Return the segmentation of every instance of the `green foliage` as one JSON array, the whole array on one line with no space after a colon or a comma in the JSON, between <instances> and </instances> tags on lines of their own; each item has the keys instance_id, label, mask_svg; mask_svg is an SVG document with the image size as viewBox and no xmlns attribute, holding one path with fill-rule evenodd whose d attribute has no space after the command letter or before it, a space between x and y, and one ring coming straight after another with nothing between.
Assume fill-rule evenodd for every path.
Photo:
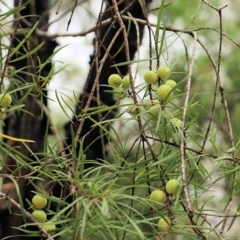
<instances>
[{"instance_id":1,"label":"green foliage","mask_svg":"<svg viewBox=\"0 0 240 240\"><path fill-rule=\"evenodd\" d=\"M21 193L17 191L21 214L26 220L24 225L17 227L23 232L33 236L41 236L42 232L26 230L26 226L43 226L48 232L50 221L53 238L59 236L63 239L134 239L239 239L238 225L239 209L239 143L238 139L239 131L238 119L239 107L237 82L239 74L238 64L239 46L228 39L228 51L232 56L227 59L220 59L221 53L217 45L223 45L227 39L221 40L220 35L224 37L219 21L209 21L212 15L216 16L220 12L224 15L226 10L217 12L203 1L198 0L187 5L178 0L164 7L167 1L163 1L154 13L156 21L152 27L155 34L151 40L155 50L149 46L149 55L142 59L136 59L130 63L143 63L146 69L156 72L159 66L168 65L171 71L171 78L178 84L170 89L171 98L158 98L157 89L165 83L159 78L150 85L143 82L136 82L130 77L131 85L126 91L130 100L118 101L111 107L101 106L90 108L76 116L80 120L85 118L92 119L94 127L99 125L103 133L109 140L109 156L101 162L86 158L82 145L77 154L75 144L77 133L72 129L72 139L71 154L64 156L64 137L55 132L57 143L48 143L48 131L46 130L45 143L45 152L32 152L31 158L22 154L18 147L13 147L2 140L0 147L2 158L9 156L17 163L18 171L7 175L0 175L1 186L3 177L11 179L18 190L15 178L19 171L27 168L31 172L26 176L35 189L35 194L46 197L48 203L45 208L48 223L35 223L24 210L23 202L27 201L31 209L31 199L21 199ZM22 103L28 96L42 96L45 85L58 71L52 68L48 76L40 82L14 81L14 77L23 69L15 69L10 67L8 73L9 86L6 88L13 98L13 103L6 112L10 114L26 111ZM156 189L161 189L166 192L166 203L159 205L154 205L148 196ZM111 110L118 110L117 114L113 119L96 122L91 116L98 114L106 114ZM37 53L44 44L39 44L36 48L10 61L10 63L28 58ZM56 90L56 97L62 112L69 119L68 110L75 114L65 100L64 105ZM25 39L15 49L9 49L11 57L16 54L25 41L34 33L37 27L37 22L28 32ZM173 192L166 191L166 185L169 179L176 179L179 184ZM63 188L60 196L55 196L52 190L57 184ZM51 60L53 56L44 62L39 62L37 73ZM89 169L84 169L85 162L92 162L97 165ZM158 111L151 112L150 106L159 108ZM1 63L4 67L5 56L1 55ZM110 85L120 87L121 81ZM138 75L143 81L144 77L139 70ZM129 63L115 63L115 67ZM51 208L51 203L56 206L55 212ZM65 192L67 188L71 190L67 196ZM1 89L6 90L2 80ZM167 221L167 226L158 226ZM110 132L105 126L111 125ZM181 20L183 27L177 24ZM1 193L1 197L7 198L7 196ZM197 32L195 39L193 29ZM84 138L79 142L83 145ZM218 0L211 3L218 4ZM232 120L228 119L228 112ZM229 30L233 35L235 31ZM178 54L176 48L180 49Z\"/></svg>"}]
</instances>

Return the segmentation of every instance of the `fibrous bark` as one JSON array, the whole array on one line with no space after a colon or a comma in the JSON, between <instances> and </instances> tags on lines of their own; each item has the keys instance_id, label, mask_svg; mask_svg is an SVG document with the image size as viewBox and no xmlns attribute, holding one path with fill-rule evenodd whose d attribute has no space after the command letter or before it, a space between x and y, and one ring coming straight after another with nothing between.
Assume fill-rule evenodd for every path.
<instances>
[{"instance_id":1,"label":"fibrous bark","mask_svg":"<svg viewBox=\"0 0 240 240\"><path fill-rule=\"evenodd\" d=\"M10 140L5 140L6 144L17 149L22 154L28 158L34 160L31 152L36 153L43 153L44 149L44 140L48 123L48 117L43 110L43 107L47 107L46 86L42 85L44 79L48 74L51 68L51 63L46 64L42 71L37 73L39 64L39 59L42 64L51 56L57 44L49 38L39 36L34 32L16 54L12 56L9 60L13 60L22 55L26 54L26 51L31 51L44 41L46 43L34 54L27 58L8 64L16 69L16 73L10 84L10 88L13 89L27 83L35 83L36 85L22 103L25 104L24 110L32 114L26 113L22 111L15 111L7 117L3 130L5 134L14 137L26 139L32 139L36 143L29 143L27 148L21 143ZM31 200L33 187L28 181L25 175L29 173L30 169L21 167L11 155L6 154L3 167L0 173L4 176L16 177L15 183L8 177L3 177L3 185L1 191L11 196L14 200L19 201L19 197L15 188L19 187L19 191L25 207L29 207L25 201L26 198ZM13 27L19 29L18 34L12 36L13 42L11 47L15 48L22 40L26 38L26 33L21 32L22 29L27 27L30 28L39 20L38 28L45 27L48 23L49 12L47 0L43 1L42 0L28 1L24 0L21 5L20 18L17 18L18 13L16 13ZM8 203L8 200L0 200L0 239L7 237L11 239L25 239L21 232L14 228L21 226L24 222L19 209ZM21 91L14 95L15 103L27 92ZM15 7L19 6L20 1L14 0ZM28 239L36 239L38 238L28 236Z\"/></svg>"}]
</instances>

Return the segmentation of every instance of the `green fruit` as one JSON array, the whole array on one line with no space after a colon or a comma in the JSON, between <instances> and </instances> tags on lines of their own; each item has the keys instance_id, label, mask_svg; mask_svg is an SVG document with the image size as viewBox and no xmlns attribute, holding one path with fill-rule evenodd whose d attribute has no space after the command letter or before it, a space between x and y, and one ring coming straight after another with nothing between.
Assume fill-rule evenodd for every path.
<instances>
[{"instance_id":1,"label":"green fruit","mask_svg":"<svg viewBox=\"0 0 240 240\"><path fill-rule=\"evenodd\" d=\"M56 230L56 225L50 222L47 222L43 224L42 227L44 229L51 235L54 235Z\"/></svg>"},{"instance_id":2,"label":"green fruit","mask_svg":"<svg viewBox=\"0 0 240 240\"><path fill-rule=\"evenodd\" d=\"M173 88L178 84L173 80L167 80L166 79L165 84L168 85L172 88Z\"/></svg>"},{"instance_id":3,"label":"green fruit","mask_svg":"<svg viewBox=\"0 0 240 240\"><path fill-rule=\"evenodd\" d=\"M132 111L135 105L134 104L134 103L130 104L129 103L127 110L128 113L132 114Z\"/></svg>"},{"instance_id":4,"label":"green fruit","mask_svg":"<svg viewBox=\"0 0 240 240\"><path fill-rule=\"evenodd\" d=\"M154 84L158 79L157 73L151 70L147 71L144 75L144 79L146 83L150 84Z\"/></svg>"},{"instance_id":5,"label":"green fruit","mask_svg":"<svg viewBox=\"0 0 240 240\"><path fill-rule=\"evenodd\" d=\"M108 83L109 85L114 87L118 87L122 84L122 80L121 76L120 76L117 74L114 74L110 75L108 79Z\"/></svg>"},{"instance_id":6,"label":"green fruit","mask_svg":"<svg viewBox=\"0 0 240 240\"><path fill-rule=\"evenodd\" d=\"M6 108L4 107L8 107L12 102L12 98L10 94L4 93L2 94L0 94L0 106Z\"/></svg>"},{"instance_id":7,"label":"green fruit","mask_svg":"<svg viewBox=\"0 0 240 240\"><path fill-rule=\"evenodd\" d=\"M162 79L163 80L167 79L168 76L169 78L171 71L169 70L171 69L166 66L160 66L157 71L157 73L158 77Z\"/></svg>"},{"instance_id":8,"label":"green fruit","mask_svg":"<svg viewBox=\"0 0 240 240\"><path fill-rule=\"evenodd\" d=\"M160 86L157 90L157 96L158 96L160 100L166 100L171 98L173 94L171 91L173 89L168 85L164 84Z\"/></svg>"},{"instance_id":9,"label":"green fruit","mask_svg":"<svg viewBox=\"0 0 240 240\"><path fill-rule=\"evenodd\" d=\"M160 218L159 223L158 221L158 226L161 231L165 232L169 230L170 229L170 225L171 223L168 217L165 217L165 220L164 218Z\"/></svg>"},{"instance_id":10,"label":"green fruit","mask_svg":"<svg viewBox=\"0 0 240 240\"><path fill-rule=\"evenodd\" d=\"M145 109L141 106L136 105L132 104L131 103L128 107L127 111L132 115L136 115L143 112L144 110Z\"/></svg>"},{"instance_id":11,"label":"green fruit","mask_svg":"<svg viewBox=\"0 0 240 240\"><path fill-rule=\"evenodd\" d=\"M126 90L125 90L121 87L117 88L116 89L115 87L114 92L113 94L115 99L121 99L126 98L127 95Z\"/></svg>"},{"instance_id":12,"label":"green fruit","mask_svg":"<svg viewBox=\"0 0 240 240\"><path fill-rule=\"evenodd\" d=\"M160 104L153 106L149 108L148 113L153 116L158 117L160 112L161 112L162 109L161 108Z\"/></svg>"},{"instance_id":13,"label":"green fruit","mask_svg":"<svg viewBox=\"0 0 240 240\"><path fill-rule=\"evenodd\" d=\"M4 120L6 116L6 112L5 108L0 108L0 120Z\"/></svg>"},{"instance_id":14,"label":"green fruit","mask_svg":"<svg viewBox=\"0 0 240 240\"><path fill-rule=\"evenodd\" d=\"M129 76L125 76L122 80L122 86L124 89L128 89L129 88L131 84L130 85L130 80Z\"/></svg>"},{"instance_id":15,"label":"green fruit","mask_svg":"<svg viewBox=\"0 0 240 240\"><path fill-rule=\"evenodd\" d=\"M153 106L157 105L161 105L159 104L159 100L144 100L143 102L143 106L147 109L149 109Z\"/></svg>"},{"instance_id":16,"label":"green fruit","mask_svg":"<svg viewBox=\"0 0 240 240\"><path fill-rule=\"evenodd\" d=\"M176 118L172 118L170 121L170 123L174 126L172 127L180 128L182 124L182 121L180 119Z\"/></svg>"},{"instance_id":17,"label":"green fruit","mask_svg":"<svg viewBox=\"0 0 240 240\"><path fill-rule=\"evenodd\" d=\"M165 192L164 192L161 190L154 190L150 195L150 199L151 201L154 205L163 204L166 202L166 196Z\"/></svg>"},{"instance_id":18,"label":"green fruit","mask_svg":"<svg viewBox=\"0 0 240 240\"><path fill-rule=\"evenodd\" d=\"M178 191L180 184L178 180L174 179L170 179L167 183L166 186L166 190L168 194L171 194L176 195Z\"/></svg>"},{"instance_id":19,"label":"green fruit","mask_svg":"<svg viewBox=\"0 0 240 240\"><path fill-rule=\"evenodd\" d=\"M33 210L32 216L40 223L44 223L45 222L47 218L46 213L42 210L35 210L34 212Z\"/></svg>"},{"instance_id":20,"label":"green fruit","mask_svg":"<svg viewBox=\"0 0 240 240\"><path fill-rule=\"evenodd\" d=\"M35 209L40 210L44 208L47 204L47 199L39 195L35 195L32 199L32 202Z\"/></svg>"}]
</instances>

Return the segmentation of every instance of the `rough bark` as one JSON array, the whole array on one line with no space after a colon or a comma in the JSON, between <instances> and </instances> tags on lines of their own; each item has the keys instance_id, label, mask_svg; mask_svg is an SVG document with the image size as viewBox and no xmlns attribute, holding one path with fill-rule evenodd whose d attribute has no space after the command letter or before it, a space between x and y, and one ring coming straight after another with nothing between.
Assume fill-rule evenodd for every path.
<instances>
[{"instance_id":1,"label":"rough bark","mask_svg":"<svg viewBox=\"0 0 240 240\"><path fill-rule=\"evenodd\" d=\"M43 105L47 105L45 85L40 88L43 79L38 76L46 77L50 71L51 63L47 64L40 74L37 74L38 61L37 57L40 59L41 63L45 62L53 52L56 46L55 42L44 37L40 37L33 33L24 46L19 49L18 53L10 59L13 59L22 55L20 54L26 54L26 48L29 52L41 43L45 42L42 48L35 54L30 57L10 64L15 68L17 73L11 83L11 88L26 83L37 82L37 87L33 89L24 102L25 106L24 109L33 115L18 111L11 115L5 120L4 133L14 137L35 140L35 143L28 144L29 149L22 144L9 140L4 140L8 145L14 147L18 147L18 151L33 160L31 152L36 153L42 153L44 150L44 140L48 119L47 115L43 113ZM46 26L48 22L48 1L36 0L29 3L21 9L20 13L23 20L16 19L14 24L16 28L20 29L26 27L31 27L39 20L39 28ZM26 239L19 236L13 237L19 234L18 230L13 228L21 226L24 222L21 215L15 215L21 213L14 206L10 206L10 211L6 200L0 200L0 239L7 237L14 236L10 239ZM28 178L22 177L31 171L26 168L21 168L11 156L7 154L1 174L5 175L16 176L18 177L16 181L20 191L21 197L24 201L24 207L29 208L25 201L26 198L31 199L32 195L31 191L33 188L31 184L28 184ZM3 181L2 192L7 193L17 201L19 200L16 191L16 187L10 179L6 177ZM12 37L14 38L12 47L16 47L20 41L25 38L25 34L20 34ZM15 98L20 99L25 92L16 94ZM15 6L19 6L19 1L15 0ZM38 239L35 237L28 237L28 239ZM26 0L21 3L26 4Z\"/></svg>"}]
</instances>

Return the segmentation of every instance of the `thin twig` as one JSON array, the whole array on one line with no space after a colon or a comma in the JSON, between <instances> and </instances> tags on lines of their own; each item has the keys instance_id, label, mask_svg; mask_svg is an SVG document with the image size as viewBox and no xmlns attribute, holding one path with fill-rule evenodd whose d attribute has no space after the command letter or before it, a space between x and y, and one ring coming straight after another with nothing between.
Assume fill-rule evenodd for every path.
<instances>
[{"instance_id":1,"label":"thin twig","mask_svg":"<svg viewBox=\"0 0 240 240\"><path fill-rule=\"evenodd\" d=\"M123 32L123 35L125 47L126 60L128 63L131 59L130 60L129 49L128 38L126 28L121 16L121 15L118 9L116 0L112 0L116 17L119 23L121 31ZM128 65L128 69L129 77L131 81L130 82L132 92L132 96L135 104L137 103L137 97L136 93L132 79L133 79L130 65ZM148 140L146 137L144 132L143 132L141 137L145 140L151 153L154 161L156 160L156 157ZM140 116L137 116L138 125L139 127L139 131L141 132L143 128L142 122ZM137 107L137 112L139 111Z\"/></svg>"},{"instance_id":2,"label":"thin twig","mask_svg":"<svg viewBox=\"0 0 240 240\"><path fill-rule=\"evenodd\" d=\"M16 36L17 31L20 21L20 13L22 5L22 0L19 0L18 7L18 9L16 13L16 20L14 30L9 44L7 53L6 58L6 60L2 71L0 83L0 94L1 92L2 87L1 89L1 87L3 84L4 79L5 75L8 65L8 64L10 60L10 55L12 50L12 46L15 38Z\"/></svg>"},{"instance_id":3,"label":"thin twig","mask_svg":"<svg viewBox=\"0 0 240 240\"><path fill-rule=\"evenodd\" d=\"M37 224L37 226L42 233L48 237L48 239L54 240L50 234L39 224L39 222L34 219L31 213L22 208L20 204L18 203L13 199L9 196L7 195L9 194L5 193L0 192L0 196L1 200L5 199L9 201L13 205L20 210L24 212L24 213L27 218L28 219L32 222Z\"/></svg>"},{"instance_id":4,"label":"thin twig","mask_svg":"<svg viewBox=\"0 0 240 240\"><path fill-rule=\"evenodd\" d=\"M206 0L202 0L204 3L213 9L218 12L219 9L214 6L209 2Z\"/></svg>"},{"instance_id":5,"label":"thin twig","mask_svg":"<svg viewBox=\"0 0 240 240\"><path fill-rule=\"evenodd\" d=\"M184 131L188 105L190 94L191 82L193 69L194 63L195 54L196 50L197 36L195 32L193 32L194 36L194 42L191 60L188 73L189 77L188 78L186 90L186 96L184 106L183 108L182 125L181 127L183 131ZM186 177L186 168L185 163L186 159L185 146L185 140L183 136L181 138L180 151L181 149L181 163L182 177L183 187L185 198L187 202L188 207L188 211L192 212L192 208L189 195L187 186L188 186L187 180Z\"/></svg>"},{"instance_id":6,"label":"thin twig","mask_svg":"<svg viewBox=\"0 0 240 240\"><path fill-rule=\"evenodd\" d=\"M72 10L69 20L67 24L67 30L66 28L67 32L71 23L72 18L74 13L75 7L76 9L77 3L79 1L75 0L75 3Z\"/></svg>"},{"instance_id":7,"label":"thin twig","mask_svg":"<svg viewBox=\"0 0 240 240\"><path fill-rule=\"evenodd\" d=\"M56 33L52 34L46 31L43 31L39 29L36 29L37 34L41 36L44 36L49 38L66 37L78 37L85 36L90 33L94 32L96 28L96 26L92 26L85 30L79 31L81 32L71 33ZM186 33L187 34L192 34L193 30L195 32L206 30L211 30L215 31L219 33L220 32L218 29L211 27L202 27L191 29L191 30L176 28L169 26L163 27L165 26L160 26L159 25L160 29L165 29L166 31ZM154 23L151 23L145 20L140 19L138 18L134 18L134 22L135 21L142 24L152 26L150 27L154 27L158 26ZM240 47L240 43L238 43L227 35L226 33L222 32L222 35L228 39L237 46ZM107 24L113 20L111 19L107 19L101 22L102 26L103 25ZM128 20L130 19L130 17L125 15L122 15L122 18ZM30 23L29 27L33 26Z\"/></svg>"},{"instance_id":8,"label":"thin twig","mask_svg":"<svg viewBox=\"0 0 240 240\"><path fill-rule=\"evenodd\" d=\"M190 220L191 223L193 223L193 211L188 190L188 181L186 175L186 167L185 163L186 159L186 153L185 146L186 148L185 135L186 137L185 128L185 124L187 113L188 104L190 96L191 83L193 70L197 41L197 34L193 31L194 41L191 59L188 72L189 77L188 78L186 88L186 95L183 109L182 124L181 128L183 133L181 136L180 141L181 161L181 165L182 183L184 195L185 199L187 203L187 208L188 216ZM197 235L203 237L202 233L197 227L193 227L193 228Z\"/></svg>"},{"instance_id":9,"label":"thin twig","mask_svg":"<svg viewBox=\"0 0 240 240\"><path fill-rule=\"evenodd\" d=\"M62 0L60 0L59 4L56 11L56 16L59 12L62 4Z\"/></svg>"},{"instance_id":10,"label":"thin twig","mask_svg":"<svg viewBox=\"0 0 240 240\"><path fill-rule=\"evenodd\" d=\"M233 135L233 131L232 129L230 116L227 102L223 86L220 79L221 58L222 48L222 34L221 34L223 29L222 16L222 11L226 6L225 6L219 9L218 8L219 19L220 31L219 49L218 62L218 66L217 79L219 83L219 87L225 112L229 134L230 141L232 149L236 149L235 148L235 145ZM227 219L229 218L225 218L222 224L221 230L220 233L221 237L223 235L225 227L226 227ZM228 207L226 213L227 215L231 211L231 207L233 199L232 200L232 196L228 203ZM236 181L233 181L233 185L232 188L234 189L236 185ZM233 150L231 153L232 156L235 156L235 150Z\"/></svg>"},{"instance_id":11,"label":"thin twig","mask_svg":"<svg viewBox=\"0 0 240 240\"><path fill-rule=\"evenodd\" d=\"M104 65L106 60L109 55L109 53L118 36L121 32L121 29L119 29L114 36L107 49L102 59L101 60L93 85L90 94L89 92L89 97L87 102L83 110L83 114L86 114L90 105L92 98L93 95L99 81L99 78ZM81 119L81 121L78 128L76 133L75 142L78 142L82 129L84 123L84 119Z\"/></svg>"},{"instance_id":12,"label":"thin twig","mask_svg":"<svg viewBox=\"0 0 240 240\"><path fill-rule=\"evenodd\" d=\"M140 37L139 26L137 22L136 22L134 17L132 16L130 12L126 13L130 16L132 21L133 21L136 31L136 38L137 44L136 59L141 59L139 58L140 54ZM137 63L135 74L133 78L133 80L135 80L137 76L137 74L139 67L139 63Z\"/></svg>"},{"instance_id":13,"label":"thin twig","mask_svg":"<svg viewBox=\"0 0 240 240\"><path fill-rule=\"evenodd\" d=\"M206 219L208 218L204 218L205 222L209 225L214 232L215 232L216 236L218 236L220 240L223 240L222 235L221 237L221 233L220 235L215 228L216 227L213 227L211 223Z\"/></svg>"}]
</instances>

